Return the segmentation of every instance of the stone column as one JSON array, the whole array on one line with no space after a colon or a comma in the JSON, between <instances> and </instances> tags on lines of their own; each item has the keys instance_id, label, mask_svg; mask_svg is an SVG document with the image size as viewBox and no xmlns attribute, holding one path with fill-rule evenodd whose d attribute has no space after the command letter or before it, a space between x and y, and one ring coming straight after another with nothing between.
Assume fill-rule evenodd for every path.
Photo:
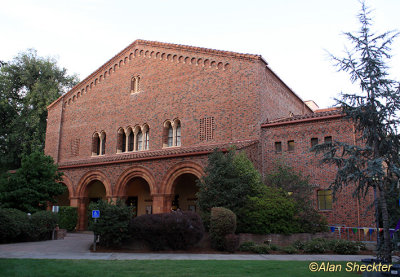
<instances>
[{"instance_id":1,"label":"stone column","mask_svg":"<svg viewBox=\"0 0 400 277\"><path fill-rule=\"evenodd\" d=\"M81 197L80 199L79 197L78 212L78 223L77 230L82 231L86 229L87 217L87 206L88 198L86 197Z\"/></svg>"},{"instance_id":2,"label":"stone column","mask_svg":"<svg viewBox=\"0 0 400 277\"><path fill-rule=\"evenodd\" d=\"M171 211L171 206L173 195L167 194L154 194L152 195L153 201L153 212L154 214L163 213L167 213Z\"/></svg>"}]
</instances>

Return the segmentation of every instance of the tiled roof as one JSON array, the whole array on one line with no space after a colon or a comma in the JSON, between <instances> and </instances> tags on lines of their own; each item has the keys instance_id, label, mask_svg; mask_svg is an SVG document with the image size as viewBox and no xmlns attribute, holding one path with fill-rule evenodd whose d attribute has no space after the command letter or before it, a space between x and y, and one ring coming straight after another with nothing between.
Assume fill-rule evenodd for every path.
<instances>
[{"instance_id":1,"label":"tiled roof","mask_svg":"<svg viewBox=\"0 0 400 277\"><path fill-rule=\"evenodd\" d=\"M302 115L294 115L290 117L280 118L264 123L261 127L268 127L272 126L289 124L302 122L306 121L321 120L332 118L338 118L344 116L341 109L337 108L328 108L330 109L325 109L317 110L313 113L306 114Z\"/></svg>"},{"instance_id":2,"label":"tiled roof","mask_svg":"<svg viewBox=\"0 0 400 277\"><path fill-rule=\"evenodd\" d=\"M246 141L241 141L217 144L212 144L202 145L191 147L175 147L167 148L160 150L146 151L130 152L118 154L114 154L109 156L94 156L89 159L72 161L58 163L60 169L69 167L82 166L88 166L100 164L127 162L150 159L167 158L176 156L197 155L207 154L211 152L216 148L223 149L227 149L232 146L236 146L237 149L242 149L258 143L258 140L244 140Z\"/></svg>"}]
</instances>

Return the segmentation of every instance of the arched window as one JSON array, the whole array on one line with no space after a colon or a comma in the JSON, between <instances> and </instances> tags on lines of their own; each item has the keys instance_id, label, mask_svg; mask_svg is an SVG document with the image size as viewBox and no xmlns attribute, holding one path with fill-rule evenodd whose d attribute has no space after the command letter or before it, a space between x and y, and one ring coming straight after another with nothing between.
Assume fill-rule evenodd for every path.
<instances>
[{"instance_id":1,"label":"arched window","mask_svg":"<svg viewBox=\"0 0 400 277\"><path fill-rule=\"evenodd\" d=\"M142 131L139 131L137 134L137 145L136 150L138 151L142 150L143 142L143 135Z\"/></svg>"},{"instance_id":2,"label":"arched window","mask_svg":"<svg viewBox=\"0 0 400 277\"><path fill-rule=\"evenodd\" d=\"M140 76L134 76L136 77L132 77L131 82L131 93L138 93L140 90Z\"/></svg>"},{"instance_id":3,"label":"arched window","mask_svg":"<svg viewBox=\"0 0 400 277\"><path fill-rule=\"evenodd\" d=\"M176 140L175 146L181 146L181 126L180 122L178 122L175 131L176 129L176 134L175 134L176 139L175 142Z\"/></svg>"},{"instance_id":4,"label":"arched window","mask_svg":"<svg viewBox=\"0 0 400 277\"><path fill-rule=\"evenodd\" d=\"M149 150L149 130L146 130L144 134L144 150Z\"/></svg>"},{"instance_id":5,"label":"arched window","mask_svg":"<svg viewBox=\"0 0 400 277\"><path fill-rule=\"evenodd\" d=\"M134 149L134 135L133 131L130 131L128 138L128 151L133 151Z\"/></svg>"},{"instance_id":6,"label":"arched window","mask_svg":"<svg viewBox=\"0 0 400 277\"><path fill-rule=\"evenodd\" d=\"M100 142L101 148L100 146L101 153L100 151L99 155L105 155L106 145L106 133L104 132L102 132L100 138Z\"/></svg>"},{"instance_id":7,"label":"arched window","mask_svg":"<svg viewBox=\"0 0 400 277\"><path fill-rule=\"evenodd\" d=\"M121 153L126 151L126 137L125 132L123 128L121 128L118 130L117 139L117 153Z\"/></svg>"},{"instance_id":8,"label":"arched window","mask_svg":"<svg viewBox=\"0 0 400 277\"><path fill-rule=\"evenodd\" d=\"M92 156L100 155L100 137L98 133L94 133L92 139Z\"/></svg>"},{"instance_id":9,"label":"arched window","mask_svg":"<svg viewBox=\"0 0 400 277\"><path fill-rule=\"evenodd\" d=\"M168 131L168 139L167 143L168 147L174 146L173 145L173 128L171 124L169 124Z\"/></svg>"}]
</instances>

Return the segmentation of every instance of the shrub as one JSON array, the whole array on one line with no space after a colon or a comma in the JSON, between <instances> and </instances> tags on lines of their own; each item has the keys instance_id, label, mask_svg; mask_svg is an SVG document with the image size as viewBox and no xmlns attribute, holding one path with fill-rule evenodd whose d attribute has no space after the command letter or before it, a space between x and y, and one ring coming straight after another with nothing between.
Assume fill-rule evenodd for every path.
<instances>
[{"instance_id":1,"label":"shrub","mask_svg":"<svg viewBox=\"0 0 400 277\"><path fill-rule=\"evenodd\" d=\"M271 250L276 251L278 251L280 249L277 245L271 244L269 246Z\"/></svg>"},{"instance_id":2,"label":"shrub","mask_svg":"<svg viewBox=\"0 0 400 277\"><path fill-rule=\"evenodd\" d=\"M59 219L59 226L61 229L65 229L68 231L74 231L77 223L78 217L77 211L77 207L61 206L58 213Z\"/></svg>"},{"instance_id":3,"label":"shrub","mask_svg":"<svg viewBox=\"0 0 400 277\"><path fill-rule=\"evenodd\" d=\"M200 241L204 234L204 229L203 224L199 215L193 212L175 212L171 213L144 215L135 218L131 221L130 232L134 238L141 239L147 242L152 250L175 249L186 249L194 245Z\"/></svg>"},{"instance_id":4,"label":"shrub","mask_svg":"<svg viewBox=\"0 0 400 277\"><path fill-rule=\"evenodd\" d=\"M22 241L24 236L23 233L28 227L29 223L27 214L19 210L15 209L0 209L0 243L7 243L19 241Z\"/></svg>"},{"instance_id":5,"label":"shrub","mask_svg":"<svg viewBox=\"0 0 400 277\"><path fill-rule=\"evenodd\" d=\"M358 254L360 250L360 248L357 242L348 241L344 240L334 240L331 246L331 250L338 254L346 254L350 255L351 254Z\"/></svg>"},{"instance_id":6,"label":"shrub","mask_svg":"<svg viewBox=\"0 0 400 277\"><path fill-rule=\"evenodd\" d=\"M40 211L33 214L32 215L30 220L30 224L31 226L29 235L31 238L31 240L47 240L52 238L52 233L57 224L58 220L58 215L50 211Z\"/></svg>"},{"instance_id":7,"label":"shrub","mask_svg":"<svg viewBox=\"0 0 400 277\"><path fill-rule=\"evenodd\" d=\"M119 247L122 243L126 239L130 238L129 231L129 224L132 217L132 212L131 208L126 206L120 199L115 203L102 200L96 203L91 203L89 206L89 211L91 214L91 210L100 210L100 218L97 219L97 222L91 219L89 223L89 229L93 231L95 234L100 236L99 245L107 247Z\"/></svg>"},{"instance_id":8,"label":"shrub","mask_svg":"<svg viewBox=\"0 0 400 277\"><path fill-rule=\"evenodd\" d=\"M236 215L230 210L225 208L219 207L215 207L211 209L210 228L210 235L211 243L212 247L218 250L224 250L224 240L226 235L235 233L236 227Z\"/></svg>"},{"instance_id":9,"label":"shrub","mask_svg":"<svg viewBox=\"0 0 400 277\"><path fill-rule=\"evenodd\" d=\"M329 246L326 240L322 239L313 239L313 240L306 242L306 244L304 246L304 251L307 253L315 253L320 254L324 253L329 250Z\"/></svg>"},{"instance_id":10,"label":"shrub","mask_svg":"<svg viewBox=\"0 0 400 277\"><path fill-rule=\"evenodd\" d=\"M229 234L225 236L225 242L224 249L227 251L232 253L236 251L239 247L239 236L234 234Z\"/></svg>"},{"instance_id":11,"label":"shrub","mask_svg":"<svg viewBox=\"0 0 400 277\"><path fill-rule=\"evenodd\" d=\"M239 250L245 252L252 252L252 248L256 245L253 241L247 241L245 242L244 242L240 245Z\"/></svg>"},{"instance_id":12,"label":"shrub","mask_svg":"<svg viewBox=\"0 0 400 277\"><path fill-rule=\"evenodd\" d=\"M292 245L295 249L300 250L304 250L305 242L304 242L300 240L296 240Z\"/></svg>"},{"instance_id":13,"label":"shrub","mask_svg":"<svg viewBox=\"0 0 400 277\"><path fill-rule=\"evenodd\" d=\"M287 247L283 247L282 250L283 251L288 254L296 254L298 253L298 249L294 248L296 247L290 246L285 246Z\"/></svg>"},{"instance_id":14,"label":"shrub","mask_svg":"<svg viewBox=\"0 0 400 277\"><path fill-rule=\"evenodd\" d=\"M269 254L269 253L271 250L269 246L268 245L264 245L262 244L260 245L253 245L255 246L251 247L251 251L254 253L259 254Z\"/></svg>"},{"instance_id":15,"label":"shrub","mask_svg":"<svg viewBox=\"0 0 400 277\"><path fill-rule=\"evenodd\" d=\"M279 189L269 187L265 187L262 195L255 197L250 197L247 205L238 212L239 223L238 221L238 232L246 233L263 234L277 233L286 234L293 233L297 231L296 225L293 225L293 220L295 212L295 204L284 192Z\"/></svg>"}]
</instances>

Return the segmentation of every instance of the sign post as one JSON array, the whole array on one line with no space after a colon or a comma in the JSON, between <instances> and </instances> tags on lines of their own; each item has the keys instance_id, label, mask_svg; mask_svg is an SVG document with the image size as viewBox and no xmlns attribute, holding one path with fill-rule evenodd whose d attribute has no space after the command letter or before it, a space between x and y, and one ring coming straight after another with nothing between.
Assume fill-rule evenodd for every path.
<instances>
[{"instance_id":1,"label":"sign post","mask_svg":"<svg viewBox=\"0 0 400 277\"><path fill-rule=\"evenodd\" d=\"M97 223L97 219L100 218L100 211L98 210L92 210L92 218L94 219L95 223ZM97 236L94 232L94 239L93 250L95 253L96 249Z\"/></svg>"}]
</instances>

